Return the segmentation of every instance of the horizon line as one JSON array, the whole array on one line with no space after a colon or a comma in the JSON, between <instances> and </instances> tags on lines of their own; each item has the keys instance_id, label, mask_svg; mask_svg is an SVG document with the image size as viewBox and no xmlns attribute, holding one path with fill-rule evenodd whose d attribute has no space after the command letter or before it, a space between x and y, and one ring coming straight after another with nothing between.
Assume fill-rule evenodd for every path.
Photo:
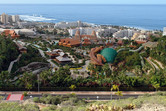
<instances>
[{"instance_id":1,"label":"horizon line","mask_svg":"<svg viewBox=\"0 0 166 111\"><path fill-rule=\"evenodd\" d=\"M119 3L115 4L102 4L104 3L101 4L97 3L99 4L87 3L89 4L83 3L79 3L81 4L75 3L65 3L67 4L59 3L60 4L52 3L53 4L49 3L3 3L1 4L0 2L0 5L14 5L12 4L19 5L166 5L166 4L117 4Z\"/></svg>"}]
</instances>

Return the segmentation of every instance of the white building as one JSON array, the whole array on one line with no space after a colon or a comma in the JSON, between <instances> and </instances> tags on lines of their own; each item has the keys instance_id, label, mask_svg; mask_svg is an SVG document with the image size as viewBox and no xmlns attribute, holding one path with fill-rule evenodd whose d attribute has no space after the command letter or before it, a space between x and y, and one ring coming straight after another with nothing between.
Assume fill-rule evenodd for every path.
<instances>
[{"instance_id":1,"label":"white building","mask_svg":"<svg viewBox=\"0 0 166 111\"><path fill-rule=\"evenodd\" d=\"M60 22L55 24L54 27L55 28L59 28L63 29L75 27L80 27L87 26L85 27L92 26L95 24L91 24L79 21L75 21L77 22Z\"/></svg>"},{"instance_id":2,"label":"white building","mask_svg":"<svg viewBox=\"0 0 166 111\"><path fill-rule=\"evenodd\" d=\"M114 36L112 37L117 38L122 38L126 37L131 38L134 34L136 31L129 29L125 30L120 30L112 35Z\"/></svg>"},{"instance_id":3,"label":"white building","mask_svg":"<svg viewBox=\"0 0 166 111\"><path fill-rule=\"evenodd\" d=\"M36 34L35 30L34 32L33 29L14 29L16 33L20 35L24 34L26 36L35 36Z\"/></svg>"},{"instance_id":4,"label":"white building","mask_svg":"<svg viewBox=\"0 0 166 111\"><path fill-rule=\"evenodd\" d=\"M166 27L164 27L163 32L163 36L166 36Z\"/></svg>"},{"instance_id":5,"label":"white building","mask_svg":"<svg viewBox=\"0 0 166 111\"><path fill-rule=\"evenodd\" d=\"M1 15L1 22L4 24L8 24L9 20L8 22L8 15L4 13Z\"/></svg>"},{"instance_id":6,"label":"white building","mask_svg":"<svg viewBox=\"0 0 166 111\"><path fill-rule=\"evenodd\" d=\"M70 27L82 27L83 25L84 24L80 21L76 21L78 22L60 22L55 24L54 28L62 28L62 29Z\"/></svg>"},{"instance_id":7,"label":"white building","mask_svg":"<svg viewBox=\"0 0 166 111\"><path fill-rule=\"evenodd\" d=\"M68 29L68 31L70 35L71 36L75 36L76 31L79 30L80 31L80 35L91 35L92 33L92 31L96 31L97 33L98 28L88 27L85 28L81 27L80 28L70 29Z\"/></svg>"},{"instance_id":8,"label":"white building","mask_svg":"<svg viewBox=\"0 0 166 111\"><path fill-rule=\"evenodd\" d=\"M11 29L13 30L19 35L25 34L23 35L28 36L35 36L36 34L35 30L34 32L33 29ZM0 28L0 33L1 33L5 30L7 29L4 29ZM9 28L9 30L10 30L10 29Z\"/></svg>"},{"instance_id":9,"label":"white building","mask_svg":"<svg viewBox=\"0 0 166 111\"><path fill-rule=\"evenodd\" d=\"M20 20L19 15L12 15L12 22L16 23Z\"/></svg>"},{"instance_id":10,"label":"white building","mask_svg":"<svg viewBox=\"0 0 166 111\"><path fill-rule=\"evenodd\" d=\"M116 31L117 33L118 29L110 27L106 28L108 29L100 29L97 31L96 32L98 36L103 37L107 37L112 36Z\"/></svg>"}]
</instances>

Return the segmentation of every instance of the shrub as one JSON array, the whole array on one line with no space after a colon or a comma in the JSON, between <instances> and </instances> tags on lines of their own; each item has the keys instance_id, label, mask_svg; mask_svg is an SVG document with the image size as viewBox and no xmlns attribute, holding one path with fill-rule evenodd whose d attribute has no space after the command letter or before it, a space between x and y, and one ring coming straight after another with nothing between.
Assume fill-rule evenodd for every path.
<instances>
[{"instance_id":1,"label":"shrub","mask_svg":"<svg viewBox=\"0 0 166 111\"><path fill-rule=\"evenodd\" d=\"M71 97L76 97L76 94L74 93L70 93L72 94L69 94L66 96L70 98Z\"/></svg>"},{"instance_id":2,"label":"shrub","mask_svg":"<svg viewBox=\"0 0 166 111\"><path fill-rule=\"evenodd\" d=\"M2 96L0 96L0 100L3 100L4 97Z\"/></svg>"},{"instance_id":3,"label":"shrub","mask_svg":"<svg viewBox=\"0 0 166 111\"><path fill-rule=\"evenodd\" d=\"M29 93L25 92L23 94L25 97L29 95L27 94Z\"/></svg>"},{"instance_id":4,"label":"shrub","mask_svg":"<svg viewBox=\"0 0 166 111\"><path fill-rule=\"evenodd\" d=\"M40 101L41 100L37 97L34 97L33 100L35 103L39 103Z\"/></svg>"},{"instance_id":5,"label":"shrub","mask_svg":"<svg viewBox=\"0 0 166 111\"><path fill-rule=\"evenodd\" d=\"M126 105L124 108L124 109L131 110L135 109L136 106L133 104L128 104L130 105Z\"/></svg>"},{"instance_id":6,"label":"shrub","mask_svg":"<svg viewBox=\"0 0 166 111\"><path fill-rule=\"evenodd\" d=\"M56 106L51 106L49 107L44 108L40 111L56 111L57 106L56 108Z\"/></svg>"}]
</instances>

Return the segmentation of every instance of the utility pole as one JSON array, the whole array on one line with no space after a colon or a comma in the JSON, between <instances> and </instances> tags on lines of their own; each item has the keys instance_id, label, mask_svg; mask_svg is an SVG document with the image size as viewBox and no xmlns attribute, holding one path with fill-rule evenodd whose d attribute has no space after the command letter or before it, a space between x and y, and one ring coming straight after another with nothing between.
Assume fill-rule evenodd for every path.
<instances>
[{"instance_id":1,"label":"utility pole","mask_svg":"<svg viewBox=\"0 0 166 111\"><path fill-rule=\"evenodd\" d=\"M111 89L111 101L112 99L112 87ZM113 84L113 80L111 80L112 83L110 84Z\"/></svg>"},{"instance_id":2,"label":"utility pole","mask_svg":"<svg viewBox=\"0 0 166 111\"><path fill-rule=\"evenodd\" d=\"M40 90L39 86L40 88L39 84L40 82L39 79L40 81L39 75L40 74L37 75L38 79L38 94Z\"/></svg>"}]
</instances>

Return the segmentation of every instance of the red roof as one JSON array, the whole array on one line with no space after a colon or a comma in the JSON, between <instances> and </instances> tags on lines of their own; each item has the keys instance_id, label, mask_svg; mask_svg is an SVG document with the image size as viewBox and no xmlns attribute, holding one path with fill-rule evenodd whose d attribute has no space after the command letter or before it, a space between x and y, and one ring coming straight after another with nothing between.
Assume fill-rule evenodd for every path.
<instances>
[{"instance_id":1,"label":"red roof","mask_svg":"<svg viewBox=\"0 0 166 111\"><path fill-rule=\"evenodd\" d=\"M138 44L142 44L148 42L146 41L134 41Z\"/></svg>"},{"instance_id":2,"label":"red roof","mask_svg":"<svg viewBox=\"0 0 166 111\"><path fill-rule=\"evenodd\" d=\"M2 35L9 36L10 35L14 40L14 38L18 38L20 36L13 30L5 30L0 34Z\"/></svg>"},{"instance_id":3,"label":"red roof","mask_svg":"<svg viewBox=\"0 0 166 111\"><path fill-rule=\"evenodd\" d=\"M64 43L62 44L73 45L77 45L81 43L77 40L71 39L72 38L67 38L65 39L60 39L60 42Z\"/></svg>"},{"instance_id":4,"label":"red roof","mask_svg":"<svg viewBox=\"0 0 166 111\"><path fill-rule=\"evenodd\" d=\"M123 41L122 40L118 40L118 42L116 42L120 45L123 45Z\"/></svg>"}]
</instances>

